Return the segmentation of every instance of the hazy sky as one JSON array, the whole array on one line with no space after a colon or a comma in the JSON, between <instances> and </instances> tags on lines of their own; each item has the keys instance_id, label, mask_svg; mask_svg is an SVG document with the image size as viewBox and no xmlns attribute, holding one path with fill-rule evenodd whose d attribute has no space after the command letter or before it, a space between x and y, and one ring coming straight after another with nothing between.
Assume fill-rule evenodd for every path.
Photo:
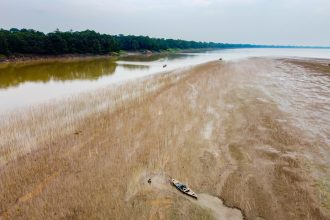
<instances>
[{"instance_id":1,"label":"hazy sky","mask_svg":"<svg viewBox=\"0 0 330 220\"><path fill-rule=\"evenodd\" d=\"M91 29L101 33L120 34L148 35L153 37L176 38L191 40L236 43L312 45L321 45L330 46L330 0L27 0L1 0L0 27L7 29L12 27L23 28L31 28L47 32L54 31L57 27L61 30L80 30Z\"/></svg>"}]
</instances>

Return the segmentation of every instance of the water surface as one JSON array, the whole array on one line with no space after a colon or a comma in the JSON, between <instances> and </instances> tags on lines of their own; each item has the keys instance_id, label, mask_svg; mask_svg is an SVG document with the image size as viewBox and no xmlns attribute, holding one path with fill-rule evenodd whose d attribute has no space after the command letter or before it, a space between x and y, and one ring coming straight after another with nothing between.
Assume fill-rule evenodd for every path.
<instances>
[{"instance_id":1,"label":"water surface","mask_svg":"<svg viewBox=\"0 0 330 220\"><path fill-rule=\"evenodd\" d=\"M58 98L66 97L81 92L108 86L112 84L148 75L190 66L210 61L217 60L221 57L225 60L233 60L251 57L262 57L266 56L283 57L330 58L330 49L230 49L226 50L219 50L191 53L159 54L154 55L134 56L118 58L103 58L84 60L72 60L22 63L0 64L0 113L9 111Z\"/></svg>"}]
</instances>

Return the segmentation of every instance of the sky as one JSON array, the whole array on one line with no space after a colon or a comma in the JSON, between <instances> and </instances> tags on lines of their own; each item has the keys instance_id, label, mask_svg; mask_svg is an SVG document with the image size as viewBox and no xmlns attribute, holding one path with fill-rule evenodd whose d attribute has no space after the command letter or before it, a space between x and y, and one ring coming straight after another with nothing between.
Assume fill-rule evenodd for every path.
<instances>
[{"instance_id":1,"label":"sky","mask_svg":"<svg viewBox=\"0 0 330 220\"><path fill-rule=\"evenodd\" d=\"M51 32L58 28L62 31L71 30L94 30L98 32L117 35L118 34L147 35L152 37L169 38L200 41L208 41L230 43L243 43L277 45L297 45L330 46L330 0L28 0L1 0L0 28L8 29L13 27L20 28L30 28L46 32Z\"/></svg>"}]
</instances>

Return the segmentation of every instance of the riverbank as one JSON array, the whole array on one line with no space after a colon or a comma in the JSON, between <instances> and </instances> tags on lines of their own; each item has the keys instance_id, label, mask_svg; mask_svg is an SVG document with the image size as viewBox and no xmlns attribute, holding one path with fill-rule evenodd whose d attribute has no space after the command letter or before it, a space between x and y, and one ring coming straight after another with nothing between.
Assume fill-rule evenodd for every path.
<instances>
[{"instance_id":1,"label":"riverbank","mask_svg":"<svg viewBox=\"0 0 330 220\"><path fill-rule=\"evenodd\" d=\"M147 56L156 55L162 55L172 53L179 53L179 52L183 53L202 52L216 49L212 48L204 48L202 49L187 49L183 50L175 49L171 49L160 51L152 51L148 50L136 51L124 51L114 52L107 54L99 55L101 54L71 54L51 55L29 54L18 54L9 56L1 55L0 53L0 64L9 63L13 63L30 62L34 61L39 62L58 61L77 60L84 60L93 59L117 57L139 56L143 55Z\"/></svg>"},{"instance_id":2,"label":"riverbank","mask_svg":"<svg viewBox=\"0 0 330 220\"><path fill-rule=\"evenodd\" d=\"M114 53L102 55L92 54L73 54L53 55L46 55L26 54L14 55L6 57L7 56L0 57L0 64L3 63L11 63L28 62L35 61L39 62L50 61L55 61L60 60L58 61L69 60L77 60L96 59L100 58L119 57L130 56L146 54L147 53L139 52L121 52L119 53Z\"/></svg>"},{"instance_id":3,"label":"riverbank","mask_svg":"<svg viewBox=\"0 0 330 220\"><path fill-rule=\"evenodd\" d=\"M16 63L36 61L37 62L59 61L78 60L84 60L93 59L117 57L141 56L162 55L177 53L196 53L210 51L215 51L219 49L213 48L202 48L200 49L171 49L159 51L142 50L140 51L124 51L114 52L107 54L102 55L96 54L73 54L51 55L25 54L18 54L10 56L0 55L0 64L9 63Z\"/></svg>"},{"instance_id":4,"label":"riverbank","mask_svg":"<svg viewBox=\"0 0 330 220\"><path fill-rule=\"evenodd\" d=\"M226 214L227 219L288 219L330 219L330 163L328 159L330 145L329 128L329 93L328 89L329 77L319 70L298 65L290 60L261 59L255 58L232 62L212 62L184 70L152 76L90 93L85 93L68 100L19 112L6 117L0 127L0 198L0 216L5 219L25 218L40 219L79 218L93 219L97 218L132 219L213 219ZM201 198L196 201L188 198L169 185L168 180L172 177L187 183ZM226 206L222 206L221 198Z\"/></svg>"}]
</instances>

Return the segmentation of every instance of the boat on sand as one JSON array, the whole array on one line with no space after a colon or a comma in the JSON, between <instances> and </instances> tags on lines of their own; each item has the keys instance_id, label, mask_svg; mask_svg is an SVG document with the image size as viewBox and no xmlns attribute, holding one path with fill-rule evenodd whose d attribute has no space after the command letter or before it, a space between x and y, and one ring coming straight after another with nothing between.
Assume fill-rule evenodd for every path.
<instances>
[{"instance_id":1,"label":"boat on sand","mask_svg":"<svg viewBox=\"0 0 330 220\"><path fill-rule=\"evenodd\" d=\"M171 182L177 189L183 193L196 199L198 198L196 193L192 191L189 187L182 183L177 180L173 179L172 178Z\"/></svg>"}]
</instances>

